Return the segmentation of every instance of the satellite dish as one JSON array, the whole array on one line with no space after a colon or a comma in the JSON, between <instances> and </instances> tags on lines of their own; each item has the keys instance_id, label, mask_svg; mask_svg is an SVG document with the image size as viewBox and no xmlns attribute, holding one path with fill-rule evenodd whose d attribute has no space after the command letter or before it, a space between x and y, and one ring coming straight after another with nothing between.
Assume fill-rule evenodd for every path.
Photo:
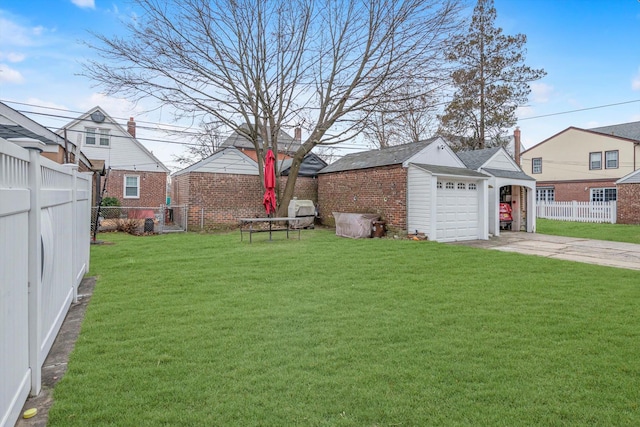
<instances>
[{"instance_id":1,"label":"satellite dish","mask_svg":"<svg viewBox=\"0 0 640 427\"><path fill-rule=\"evenodd\" d=\"M97 122L95 123L100 123L104 122L105 118L105 116L101 111L97 110L96 111L92 113L90 117L91 117L92 121Z\"/></svg>"}]
</instances>

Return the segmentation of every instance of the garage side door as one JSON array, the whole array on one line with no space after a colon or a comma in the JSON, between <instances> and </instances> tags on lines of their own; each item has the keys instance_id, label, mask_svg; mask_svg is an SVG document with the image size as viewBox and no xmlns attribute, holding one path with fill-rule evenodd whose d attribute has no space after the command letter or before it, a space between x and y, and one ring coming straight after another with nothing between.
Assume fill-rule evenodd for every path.
<instances>
[{"instance_id":1,"label":"garage side door","mask_svg":"<svg viewBox=\"0 0 640 427\"><path fill-rule=\"evenodd\" d=\"M473 240L478 238L479 228L479 215L478 184L475 182L471 182L452 179L439 179L437 185L437 225L436 240L441 241Z\"/></svg>"}]
</instances>

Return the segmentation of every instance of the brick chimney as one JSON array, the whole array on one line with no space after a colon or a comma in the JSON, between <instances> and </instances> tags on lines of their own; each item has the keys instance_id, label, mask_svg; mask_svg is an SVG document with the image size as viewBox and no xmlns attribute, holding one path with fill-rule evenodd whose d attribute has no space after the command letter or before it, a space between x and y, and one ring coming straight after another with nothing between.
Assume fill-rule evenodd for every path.
<instances>
[{"instance_id":1,"label":"brick chimney","mask_svg":"<svg viewBox=\"0 0 640 427\"><path fill-rule=\"evenodd\" d=\"M135 138L136 136L136 122L135 122L133 117L130 117L129 121L127 123L127 130L130 135Z\"/></svg>"},{"instance_id":2,"label":"brick chimney","mask_svg":"<svg viewBox=\"0 0 640 427\"><path fill-rule=\"evenodd\" d=\"M517 165L520 166L521 164L521 132L518 126L514 131L514 158Z\"/></svg>"},{"instance_id":3,"label":"brick chimney","mask_svg":"<svg viewBox=\"0 0 640 427\"><path fill-rule=\"evenodd\" d=\"M302 136L301 128L300 127L296 127L295 129L294 138L297 142L301 142Z\"/></svg>"}]
</instances>

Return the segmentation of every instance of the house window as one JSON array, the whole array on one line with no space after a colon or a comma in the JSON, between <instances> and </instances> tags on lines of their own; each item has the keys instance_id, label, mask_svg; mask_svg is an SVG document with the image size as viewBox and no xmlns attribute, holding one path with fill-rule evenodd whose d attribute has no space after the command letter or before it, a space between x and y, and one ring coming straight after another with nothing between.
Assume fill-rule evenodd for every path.
<instances>
[{"instance_id":1,"label":"house window","mask_svg":"<svg viewBox=\"0 0 640 427\"><path fill-rule=\"evenodd\" d=\"M447 182L446 185L446 189L454 189L455 187L453 182Z\"/></svg>"},{"instance_id":2,"label":"house window","mask_svg":"<svg viewBox=\"0 0 640 427\"><path fill-rule=\"evenodd\" d=\"M605 154L605 167L608 169L613 169L618 168L618 151L616 150L614 151L606 151Z\"/></svg>"},{"instance_id":3,"label":"house window","mask_svg":"<svg viewBox=\"0 0 640 427\"><path fill-rule=\"evenodd\" d=\"M602 169L602 153L600 152L591 152L589 155L589 169L591 170Z\"/></svg>"},{"instance_id":4,"label":"house window","mask_svg":"<svg viewBox=\"0 0 640 427\"><path fill-rule=\"evenodd\" d=\"M468 188L470 190L475 190L477 189L477 185L474 183L469 183Z\"/></svg>"},{"instance_id":5,"label":"house window","mask_svg":"<svg viewBox=\"0 0 640 427\"><path fill-rule=\"evenodd\" d=\"M124 198L140 198L139 176L126 175L124 178Z\"/></svg>"},{"instance_id":6,"label":"house window","mask_svg":"<svg viewBox=\"0 0 640 427\"><path fill-rule=\"evenodd\" d=\"M85 145L96 145L97 142L99 145L104 147L110 145L110 134L109 129L95 128L88 127L90 128L85 128Z\"/></svg>"},{"instance_id":7,"label":"house window","mask_svg":"<svg viewBox=\"0 0 640 427\"><path fill-rule=\"evenodd\" d=\"M553 187L539 187L541 188L536 188L536 201L539 202L554 202L555 200L555 191Z\"/></svg>"},{"instance_id":8,"label":"house window","mask_svg":"<svg viewBox=\"0 0 640 427\"><path fill-rule=\"evenodd\" d=\"M465 183L458 183L457 186L458 189L461 190L465 190L466 188L466 187Z\"/></svg>"},{"instance_id":9,"label":"house window","mask_svg":"<svg viewBox=\"0 0 640 427\"><path fill-rule=\"evenodd\" d=\"M532 161L532 173L534 174L538 174L542 173L542 158L533 158Z\"/></svg>"},{"instance_id":10,"label":"house window","mask_svg":"<svg viewBox=\"0 0 640 427\"><path fill-rule=\"evenodd\" d=\"M86 128L85 131L85 145L95 145L96 143L96 128Z\"/></svg>"},{"instance_id":11,"label":"house window","mask_svg":"<svg viewBox=\"0 0 640 427\"><path fill-rule=\"evenodd\" d=\"M100 141L99 139L100 146L109 146L110 142L109 131L109 129L99 129L100 133Z\"/></svg>"},{"instance_id":12,"label":"house window","mask_svg":"<svg viewBox=\"0 0 640 427\"><path fill-rule=\"evenodd\" d=\"M602 202L617 201L617 188L592 188L590 191L590 200L593 202Z\"/></svg>"}]
</instances>

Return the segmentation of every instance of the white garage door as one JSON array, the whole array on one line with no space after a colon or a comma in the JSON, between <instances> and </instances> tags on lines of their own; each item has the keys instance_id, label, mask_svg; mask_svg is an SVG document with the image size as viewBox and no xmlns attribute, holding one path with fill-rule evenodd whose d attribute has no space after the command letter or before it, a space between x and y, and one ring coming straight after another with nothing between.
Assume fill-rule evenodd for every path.
<instances>
[{"instance_id":1,"label":"white garage door","mask_svg":"<svg viewBox=\"0 0 640 427\"><path fill-rule=\"evenodd\" d=\"M436 240L443 241L473 240L478 238L479 207L478 196L478 184L475 182L464 181L452 179L443 179L437 181L437 205Z\"/></svg>"}]
</instances>

